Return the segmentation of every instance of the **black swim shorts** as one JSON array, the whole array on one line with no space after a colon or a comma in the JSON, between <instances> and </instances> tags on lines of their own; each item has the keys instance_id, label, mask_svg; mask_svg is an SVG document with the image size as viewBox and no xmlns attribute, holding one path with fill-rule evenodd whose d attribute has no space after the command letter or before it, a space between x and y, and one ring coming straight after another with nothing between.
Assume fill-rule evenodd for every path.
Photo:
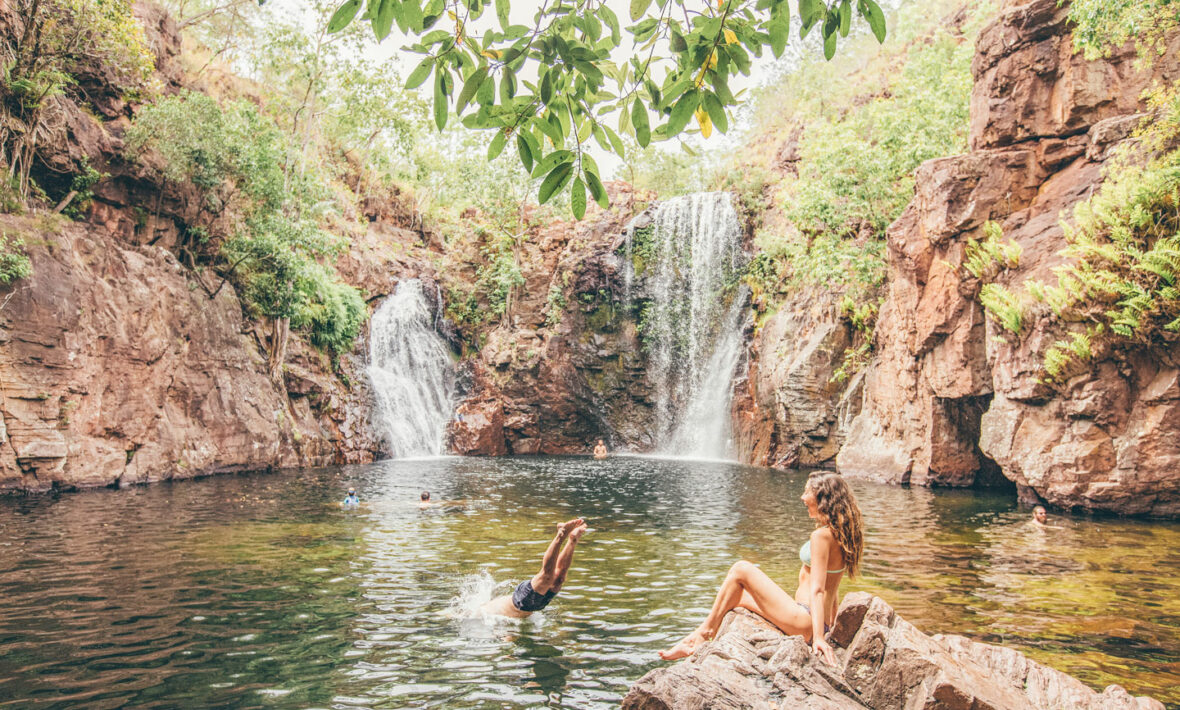
<instances>
[{"instance_id":1,"label":"black swim shorts","mask_svg":"<svg viewBox=\"0 0 1180 710\"><path fill-rule=\"evenodd\" d=\"M525 580L516 587L512 595L512 602L515 608L522 612L532 613L542 610L556 595L556 590L551 590L544 594L538 594L533 588L530 580Z\"/></svg>"}]
</instances>

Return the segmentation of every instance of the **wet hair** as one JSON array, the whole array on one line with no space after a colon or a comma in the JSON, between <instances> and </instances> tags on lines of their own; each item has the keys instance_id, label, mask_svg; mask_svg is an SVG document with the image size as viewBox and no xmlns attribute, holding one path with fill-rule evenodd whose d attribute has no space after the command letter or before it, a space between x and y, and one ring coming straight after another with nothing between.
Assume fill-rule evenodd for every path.
<instances>
[{"instance_id":1,"label":"wet hair","mask_svg":"<svg viewBox=\"0 0 1180 710\"><path fill-rule=\"evenodd\" d=\"M422 501L428 501L430 498L430 492L428 491L422 491L420 497Z\"/></svg>"},{"instance_id":2,"label":"wet hair","mask_svg":"<svg viewBox=\"0 0 1180 710\"><path fill-rule=\"evenodd\" d=\"M1044 506L1040 505L1036 505L1033 510L1034 514L1038 512L1046 512L1046 508Z\"/></svg>"},{"instance_id":3,"label":"wet hair","mask_svg":"<svg viewBox=\"0 0 1180 710\"><path fill-rule=\"evenodd\" d=\"M855 497L843 478L839 474L832 472L814 472L809 478L805 487L812 491L816 498L818 511L821 517L821 523L829 526L843 553L846 568L850 577L855 577L858 573L863 551L863 527L861 513Z\"/></svg>"}]
</instances>

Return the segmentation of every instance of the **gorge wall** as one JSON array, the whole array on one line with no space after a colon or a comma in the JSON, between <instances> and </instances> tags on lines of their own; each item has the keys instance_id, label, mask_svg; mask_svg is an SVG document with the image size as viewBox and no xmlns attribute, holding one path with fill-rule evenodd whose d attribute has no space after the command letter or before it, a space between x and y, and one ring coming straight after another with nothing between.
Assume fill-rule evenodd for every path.
<instances>
[{"instance_id":1,"label":"gorge wall","mask_svg":"<svg viewBox=\"0 0 1180 710\"><path fill-rule=\"evenodd\" d=\"M214 222L221 217L192 185L165 180L150 155L132 163L123 157L123 136L136 109L107 84L100 65L84 81L86 101L66 96L55 104L54 134L39 145L34 178L47 189L88 165L108 175L94 186L94 200L78 222L47 212L0 217L0 232L24 240L34 273L0 290L0 490L29 490L119 485L275 467L374 460L386 448L371 426L362 345L336 362L293 335L281 384L267 376L265 346L269 329L246 317L233 286L199 264L189 225ZM428 234L408 228L407 209L393 201L367 205L336 268L375 303L403 277L436 278L428 256L439 247ZM180 41L175 22L157 6L137 4L164 92L203 88L186 77L179 65ZM6 33L20 31L20 18L5 15L0 25Z\"/></svg>"},{"instance_id":2,"label":"gorge wall","mask_svg":"<svg viewBox=\"0 0 1180 710\"><path fill-rule=\"evenodd\" d=\"M971 153L928 162L918 170L915 199L888 232L888 290L876 329L875 357L865 376L863 405L836 460L842 473L895 483L960 486L976 485L999 471L1016 483L1023 497L1065 507L1174 517L1180 510L1180 480L1174 472L1180 452L1180 373L1175 346L1143 347L1102 362L1058 388L1042 383L1042 350L1059 335L1045 313L1038 316L1024 338L1006 338L978 304L978 288L959 268L968 239L981 237L984 223L992 219L1024 250L1018 267L1000 277L1002 284L1048 277L1066 243L1058 217L1099 187L1104 163L1139 123L1146 106L1141 95L1148 87L1180 77L1180 37L1172 37L1166 52L1146 70L1137 64L1135 48L1128 45L1106 60L1089 62L1073 50L1065 9L1054 0L1007 1L999 17L981 33L972 70L975 78L971 107Z\"/></svg>"}]
</instances>

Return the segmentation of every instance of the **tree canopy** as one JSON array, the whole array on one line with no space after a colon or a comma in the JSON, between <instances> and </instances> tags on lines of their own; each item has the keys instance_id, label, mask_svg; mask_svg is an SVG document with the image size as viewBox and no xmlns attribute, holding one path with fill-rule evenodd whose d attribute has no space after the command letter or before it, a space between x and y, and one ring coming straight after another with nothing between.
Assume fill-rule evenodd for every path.
<instances>
[{"instance_id":1,"label":"tree canopy","mask_svg":"<svg viewBox=\"0 0 1180 710\"><path fill-rule=\"evenodd\" d=\"M666 0L630 0L628 24L624 25L605 0L542 0L531 25L512 24L510 0L344 0L329 20L328 31L337 33L357 19L369 22L379 41L389 36L395 25L412 40L408 49L424 56L405 82L410 90L433 80L433 118L441 131L452 115L468 128L494 131L487 150L492 159L513 143L524 168L541 181L537 200L543 204L568 187L573 215L583 217L589 197L604 207L610 203L595 161L584 149L592 139L603 149L624 156L623 135L630 135L644 148L653 140L668 140L688 130L699 130L704 137L729 130L728 107L739 103L729 85L735 74L749 75L753 58L767 50L780 57L789 40L792 4L797 8L801 38L819 27L826 59L834 56L839 38L847 37L855 14L867 21L878 41L885 41L885 15L875 0ZM624 61L617 61L612 53L623 45L623 30L630 34L634 53ZM491 8L499 29L485 28L479 20Z\"/></svg>"}]
</instances>

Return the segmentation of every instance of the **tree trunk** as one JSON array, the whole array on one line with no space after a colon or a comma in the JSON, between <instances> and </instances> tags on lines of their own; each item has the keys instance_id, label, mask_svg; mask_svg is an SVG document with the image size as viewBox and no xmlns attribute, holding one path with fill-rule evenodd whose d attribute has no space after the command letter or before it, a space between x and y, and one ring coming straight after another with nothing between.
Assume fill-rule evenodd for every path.
<instances>
[{"instance_id":1,"label":"tree trunk","mask_svg":"<svg viewBox=\"0 0 1180 710\"><path fill-rule=\"evenodd\" d=\"M289 318L281 318L273 320L270 354L268 366L271 379L282 387L283 384L283 366L285 362L286 352L289 333Z\"/></svg>"}]
</instances>

